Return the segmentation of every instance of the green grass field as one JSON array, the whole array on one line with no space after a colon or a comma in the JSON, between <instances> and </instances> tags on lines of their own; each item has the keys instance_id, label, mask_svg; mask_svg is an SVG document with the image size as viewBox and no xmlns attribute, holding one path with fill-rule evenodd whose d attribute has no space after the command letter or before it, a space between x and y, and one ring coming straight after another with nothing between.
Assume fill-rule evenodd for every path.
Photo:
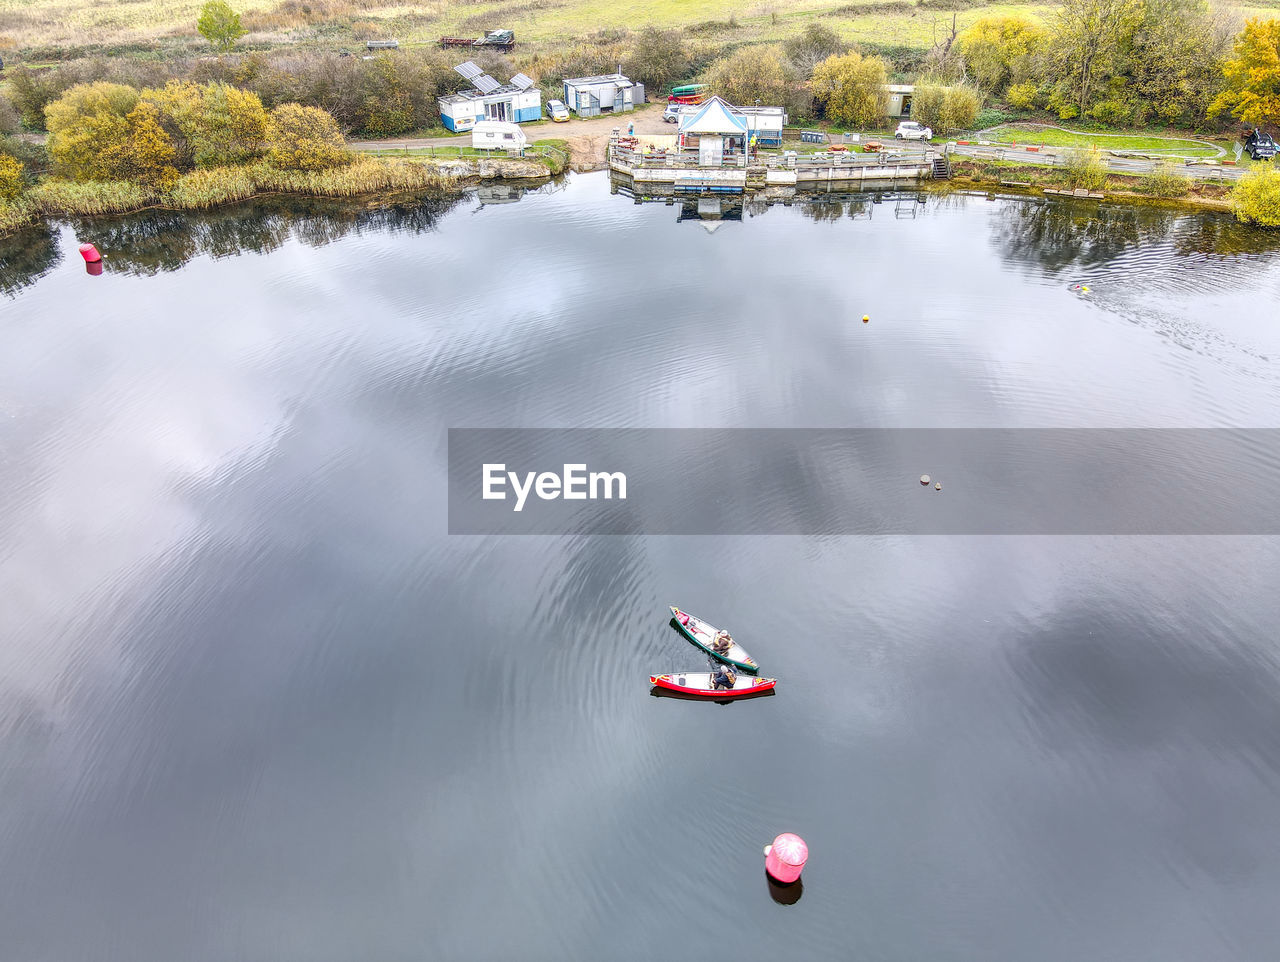
<instances>
[{"instance_id":1,"label":"green grass field","mask_svg":"<svg viewBox=\"0 0 1280 962\"><path fill-rule=\"evenodd\" d=\"M1010 124L982 132L981 139L1001 143L1013 143L1052 146L1095 147L1104 150L1129 150L1155 154L1167 154L1171 156L1202 157L1210 158L1221 155L1220 149L1202 141L1153 135L1119 135L1100 132L1077 132L1051 127L1015 124Z\"/></svg>"},{"instance_id":2,"label":"green grass field","mask_svg":"<svg viewBox=\"0 0 1280 962\"><path fill-rule=\"evenodd\" d=\"M477 36L485 29L512 28L517 34L516 62L619 30L638 30L649 25L682 30L691 42L713 50L744 44L781 41L800 32L809 22L822 22L846 39L874 50L926 50L948 33L953 15L960 30L984 15L1017 13L1050 19L1056 6L1050 3L995 3L970 8L964 0L904 0L775 0L769 3L738 0L503 0L475 3L453 0L401 4L390 0L231 0L249 32L239 46L250 49L278 46L333 48L360 46L366 39L395 38L403 44L434 44L440 35ZM160 56L209 50L194 28L202 0L106 0L97 3L90 0L0 0L0 56L21 61L95 52ZM1280 0L1256 0L1242 11L1247 15L1275 15Z\"/></svg>"}]
</instances>

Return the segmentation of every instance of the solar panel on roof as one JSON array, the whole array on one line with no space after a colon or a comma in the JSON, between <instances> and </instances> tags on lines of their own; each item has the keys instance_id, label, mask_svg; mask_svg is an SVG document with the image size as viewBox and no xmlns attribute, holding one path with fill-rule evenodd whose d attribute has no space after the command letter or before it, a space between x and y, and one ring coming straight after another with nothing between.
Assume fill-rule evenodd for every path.
<instances>
[{"instance_id":1,"label":"solar panel on roof","mask_svg":"<svg viewBox=\"0 0 1280 962\"><path fill-rule=\"evenodd\" d=\"M471 80L476 88L486 94L493 92L502 86L500 83L493 78L485 74L482 74Z\"/></svg>"},{"instance_id":2,"label":"solar panel on roof","mask_svg":"<svg viewBox=\"0 0 1280 962\"><path fill-rule=\"evenodd\" d=\"M521 90L528 90L534 86L534 81L523 73L518 73L510 78L510 83Z\"/></svg>"},{"instance_id":3,"label":"solar panel on roof","mask_svg":"<svg viewBox=\"0 0 1280 962\"><path fill-rule=\"evenodd\" d=\"M466 80L473 80L478 76L482 75L483 71L474 62L468 61L454 67L454 70L463 76Z\"/></svg>"}]
</instances>

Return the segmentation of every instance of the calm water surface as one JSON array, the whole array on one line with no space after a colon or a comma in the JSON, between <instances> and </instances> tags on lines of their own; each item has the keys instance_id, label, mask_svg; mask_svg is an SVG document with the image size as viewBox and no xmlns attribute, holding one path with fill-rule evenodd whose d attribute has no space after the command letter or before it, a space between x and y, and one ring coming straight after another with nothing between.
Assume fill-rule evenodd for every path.
<instances>
[{"instance_id":1,"label":"calm water surface","mask_svg":"<svg viewBox=\"0 0 1280 962\"><path fill-rule=\"evenodd\" d=\"M0 958L7 962L343 962L354 960L836 959L1011 962L1270 960L1280 944L1280 545L1272 538L447 537L445 437L448 427L1280 427L1280 247L1219 217L959 197L902 210L855 201L756 209L712 232L663 205L634 205L595 174L513 204L417 203L380 211L268 208L60 226L4 242L0 326ZM672 602L731 628L780 683L776 697L722 706L650 697L647 674L704 664L666 623ZM761 846L788 829L812 847L799 902L776 905L764 878ZM107 273L88 278L74 248L88 238L107 252Z\"/></svg>"}]
</instances>

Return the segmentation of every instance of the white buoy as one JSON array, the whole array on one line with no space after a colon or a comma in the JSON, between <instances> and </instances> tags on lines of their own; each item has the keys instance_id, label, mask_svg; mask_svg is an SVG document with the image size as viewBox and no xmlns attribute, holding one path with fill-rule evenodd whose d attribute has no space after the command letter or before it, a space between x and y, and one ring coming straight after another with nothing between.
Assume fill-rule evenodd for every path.
<instances>
[{"instance_id":1,"label":"white buoy","mask_svg":"<svg viewBox=\"0 0 1280 962\"><path fill-rule=\"evenodd\" d=\"M926 474L921 476L920 481L921 485L927 486L930 482L930 476Z\"/></svg>"}]
</instances>

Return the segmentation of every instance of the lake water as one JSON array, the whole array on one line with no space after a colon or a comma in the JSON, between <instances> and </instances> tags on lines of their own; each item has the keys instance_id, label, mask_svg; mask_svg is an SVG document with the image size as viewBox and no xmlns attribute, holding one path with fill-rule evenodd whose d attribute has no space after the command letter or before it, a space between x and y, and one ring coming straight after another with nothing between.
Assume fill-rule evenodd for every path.
<instances>
[{"instance_id":1,"label":"lake water","mask_svg":"<svg viewBox=\"0 0 1280 962\"><path fill-rule=\"evenodd\" d=\"M0 243L0 957L18 962L344 962L348 960L861 959L889 962L1265 961L1280 944L1280 543L1270 537L449 536L448 428L1280 428L1280 242L1216 216L967 196L748 207L739 218L712 222L611 194L604 175L587 175L513 203L409 202L379 211L287 205L55 226ZM668 624L668 603L728 626L779 684L775 696L720 706L651 696L647 675L706 663ZM760 849L781 831L799 832L811 847L801 893L768 886ZM74 247L91 239L107 254L104 275L88 277ZM691 485L686 497L713 512L718 492Z\"/></svg>"}]
</instances>

